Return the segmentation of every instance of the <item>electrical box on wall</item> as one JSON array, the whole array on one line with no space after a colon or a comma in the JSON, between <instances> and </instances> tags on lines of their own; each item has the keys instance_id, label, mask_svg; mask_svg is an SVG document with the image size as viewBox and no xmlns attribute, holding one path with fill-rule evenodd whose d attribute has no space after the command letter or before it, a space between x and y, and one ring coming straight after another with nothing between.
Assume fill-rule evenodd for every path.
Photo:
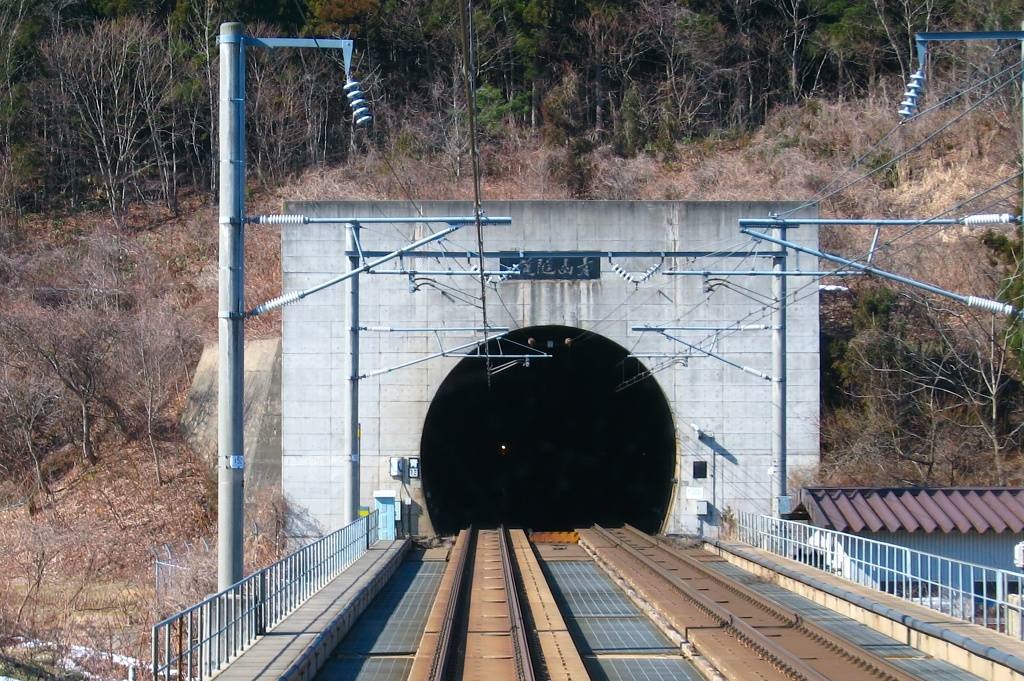
<instances>
[{"instance_id":1,"label":"electrical box on wall","mask_svg":"<svg viewBox=\"0 0 1024 681\"><path fill-rule=\"evenodd\" d=\"M389 461L389 473L392 478L402 478L405 470L405 460L401 457L392 457Z\"/></svg>"},{"instance_id":2,"label":"electrical box on wall","mask_svg":"<svg viewBox=\"0 0 1024 681\"><path fill-rule=\"evenodd\" d=\"M418 479L420 476L420 459L417 457L412 457L408 459L408 475L410 479Z\"/></svg>"},{"instance_id":3,"label":"electrical box on wall","mask_svg":"<svg viewBox=\"0 0 1024 681\"><path fill-rule=\"evenodd\" d=\"M699 516L709 516L709 506L708 501L704 500L697 500L696 503L696 514Z\"/></svg>"}]
</instances>

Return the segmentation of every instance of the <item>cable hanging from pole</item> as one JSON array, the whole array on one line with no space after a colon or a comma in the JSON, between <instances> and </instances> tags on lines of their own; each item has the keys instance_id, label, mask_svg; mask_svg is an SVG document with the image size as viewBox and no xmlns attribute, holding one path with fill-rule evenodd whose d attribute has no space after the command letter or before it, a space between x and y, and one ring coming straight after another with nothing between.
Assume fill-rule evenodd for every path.
<instances>
[{"instance_id":1,"label":"cable hanging from pole","mask_svg":"<svg viewBox=\"0 0 1024 681\"><path fill-rule=\"evenodd\" d=\"M474 210L476 222L479 267L480 273L480 292L483 326L488 327L486 300L486 284L482 222L481 177L477 139L475 88L475 62L473 32L473 11L472 0L464 0L460 5L460 21L462 30L464 83L466 91L466 105L468 121L470 152L473 178ZM482 348L485 355L488 387L490 390L491 376L491 365L488 345L485 343Z\"/></svg>"}]
</instances>

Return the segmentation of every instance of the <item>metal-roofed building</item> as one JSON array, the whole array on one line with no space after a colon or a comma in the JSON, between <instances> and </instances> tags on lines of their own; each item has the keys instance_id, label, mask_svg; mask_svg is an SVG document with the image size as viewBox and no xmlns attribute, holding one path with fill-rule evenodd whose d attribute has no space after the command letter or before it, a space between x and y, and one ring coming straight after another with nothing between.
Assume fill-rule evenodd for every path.
<instances>
[{"instance_id":1,"label":"metal-roofed building","mask_svg":"<svg viewBox=\"0 0 1024 681\"><path fill-rule=\"evenodd\" d=\"M846 533L956 560L1014 571L1013 556L1014 545L1024 539L1024 488L957 487L953 488L879 488L813 487L802 490L799 503L790 517L804 519L814 526Z\"/></svg>"}]
</instances>

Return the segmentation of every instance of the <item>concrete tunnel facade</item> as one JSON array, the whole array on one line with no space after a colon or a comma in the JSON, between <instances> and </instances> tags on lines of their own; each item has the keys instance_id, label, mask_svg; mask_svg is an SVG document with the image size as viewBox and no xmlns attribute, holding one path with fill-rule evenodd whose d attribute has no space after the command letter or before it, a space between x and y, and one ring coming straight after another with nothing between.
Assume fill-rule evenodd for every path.
<instances>
[{"instance_id":1,"label":"concrete tunnel facade","mask_svg":"<svg viewBox=\"0 0 1024 681\"><path fill-rule=\"evenodd\" d=\"M491 374L489 387L484 360L459 356L442 357L360 381L360 503L372 509L374 493L394 493L402 502L402 528L417 534L449 533L471 523L480 526L502 522L541 530L629 522L646 530L715 534L731 512L770 510L770 385L708 357L668 358L681 349L665 338L631 329L646 323L709 327L770 322L770 277L653 276L638 284L627 281L611 265L638 275L660 261L662 269L741 270L768 269L768 260L748 254L759 247L740 238L736 219L792 209L793 205L765 202L648 202L525 201L487 203L488 214L513 216L512 227L485 227L485 249L514 257L522 252L581 253L690 251L714 254L701 260L603 257L593 278L506 279L487 289L487 314L490 325L511 327L509 339L552 355ZM323 532L343 524L342 471L348 464L344 431L348 411L346 288L341 284L285 308L282 317L282 488L296 509ZM475 277L361 275L360 322L366 327L421 328L480 326L479 283ZM804 292L788 306L789 467L793 473L818 461L818 309L816 285L799 277L789 287ZM284 290L317 284L348 269L343 225L295 225L282 228ZM478 332L362 332L361 374L478 340ZM740 364L771 370L769 330L711 335L707 331L679 332ZM299 202L286 204L286 212L322 217L411 216L418 208L406 202ZM461 258L407 257L381 269L457 270L474 266L475 230L470 226L430 252L461 253ZM425 225L374 225L361 231L363 251L389 251L427 233ZM469 202L424 202L418 206L426 215L471 215ZM390 475L392 459L418 462L420 477ZM814 259L790 254L789 269L816 270ZM801 227L792 237L811 246L818 242L815 229ZM698 439L691 425L707 434Z\"/></svg>"}]
</instances>

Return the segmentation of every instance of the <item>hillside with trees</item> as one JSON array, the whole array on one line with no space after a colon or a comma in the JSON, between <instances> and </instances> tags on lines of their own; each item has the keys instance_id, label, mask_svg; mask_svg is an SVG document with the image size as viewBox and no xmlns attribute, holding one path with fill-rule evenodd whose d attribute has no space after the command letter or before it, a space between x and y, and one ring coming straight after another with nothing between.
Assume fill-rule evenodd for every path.
<instances>
[{"instance_id":1,"label":"hillside with trees","mask_svg":"<svg viewBox=\"0 0 1024 681\"><path fill-rule=\"evenodd\" d=\"M446 0L0 0L0 524L0 674L45 675L70 642L145 657L146 627L159 609L151 582L155 548L202 545L214 532L216 493L208 466L183 444L176 422L199 350L216 332L217 31L221 21L240 20L255 35L332 35L356 40L353 70L363 83L376 118L372 130L352 130L337 55L291 50L254 52L248 66L248 148L251 210L276 211L284 199L322 198L409 199L471 198L473 182L459 4ZM1023 15L1010 0L478 0L473 9L475 96L484 198L767 199L818 201L823 216L929 217L1021 211L1021 46L1017 42L949 44L932 49L923 115L902 124L895 111L914 62L915 31L1018 29ZM1024 327L863 276L822 292L822 482L877 484L1022 484ZM955 290L1021 303L1020 233L924 225L882 231L875 264ZM279 239L272 228L248 230L249 297L262 300L280 292ZM277 555L284 504L272 495L260 501L249 536L254 564ZM867 252L871 231L837 230L821 235L827 249L855 258ZM270 315L247 328L250 336L276 336L278 317ZM199 579L172 596L185 602L211 587ZM58 651L27 655L24 640L52 641ZM121 673L111 661L94 660L92 669L115 678Z\"/></svg>"}]
</instances>

